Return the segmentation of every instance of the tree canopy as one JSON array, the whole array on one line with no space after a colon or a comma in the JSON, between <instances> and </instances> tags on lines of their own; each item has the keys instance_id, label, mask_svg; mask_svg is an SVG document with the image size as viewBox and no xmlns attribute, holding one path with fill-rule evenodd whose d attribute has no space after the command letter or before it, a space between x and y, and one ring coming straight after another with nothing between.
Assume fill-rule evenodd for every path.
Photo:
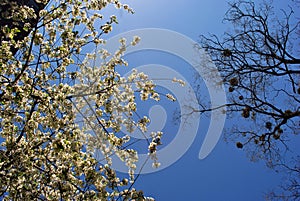
<instances>
[{"instance_id":1,"label":"tree canopy","mask_svg":"<svg viewBox=\"0 0 300 201\"><path fill-rule=\"evenodd\" d=\"M150 98L159 101L159 96L156 92L154 83L143 73L133 69L129 77L122 77L117 70L128 65L122 57L128 46L137 44L141 38L136 36L129 43L124 39L120 39L120 46L113 54L105 50L103 36L111 31L114 25L118 23L115 15L107 17L102 15L101 11L109 5L133 13L132 9L127 5L115 0L78 0L50 1L46 0L24 1L11 1L5 0L0 3L1 14L0 33L0 84L0 153L0 198L6 200L154 200L144 196L143 192L132 188L135 181L134 173L136 168L137 153L132 147L132 141L129 136L120 132L121 127L126 127L129 132L139 128L142 133L146 131L149 120L147 116L139 117L136 113L137 109L135 100L139 98L145 101ZM146 149L155 166L159 165L155 156L162 132L152 133L152 140L148 141ZM128 167L129 177L120 178L112 167L111 155L117 155ZM103 161L96 160L93 154L97 150L103 154ZM96 55L101 55L101 62L95 62Z\"/></svg>"}]
</instances>

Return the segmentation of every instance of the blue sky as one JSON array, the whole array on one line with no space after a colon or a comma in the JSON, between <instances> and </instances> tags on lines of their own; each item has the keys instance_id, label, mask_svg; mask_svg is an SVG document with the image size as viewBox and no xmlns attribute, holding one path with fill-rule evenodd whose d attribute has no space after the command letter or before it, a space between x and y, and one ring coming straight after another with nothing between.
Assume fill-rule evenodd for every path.
<instances>
[{"instance_id":1,"label":"blue sky","mask_svg":"<svg viewBox=\"0 0 300 201\"><path fill-rule=\"evenodd\" d=\"M243 151L236 148L234 143L225 143L222 137L217 145L208 157L203 160L198 159L199 150L203 141L208 122L207 118L202 117L203 119L199 125L199 131L189 150L175 163L169 167L160 171L153 173L141 175L135 186L137 189L143 189L146 195L152 196L159 201L181 201L185 200L218 201L236 201L241 200L245 201L262 200L264 193L280 184L282 175L275 174L272 170L266 168L263 162L250 162ZM172 30L185 35L193 40L197 41L200 34L204 34L213 33L219 35L229 29L228 24L221 23L228 6L227 1L215 0L191 0L187 1L173 0L131 0L126 2L135 10L135 14L131 15L121 11L117 11L119 18L119 25L115 26L112 33L108 36L114 36L121 33L135 29L146 28L160 28ZM129 54L126 58L131 66L136 67L142 65L153 63L171 66L184 75L189 80L193 80L193 73L184 68L183 70L184 62L175 58L170 55L152 51L145 51L142 53ZM171 119L172 114L168 114L168 119L164 131L168 133L178 128ZM281 7L286 7L285 1L276 1L275 3ZM166 137L165 147L173 137ZM171 104L167 106L163 105L163 107L172 108ZM109 10L108 13L115 12L115 10Z\"/></svg>"},{"instance_id":2,"label":"blue sky","mask_svg":"<svg viewBox=\"0 0 300 201\"><path fill-rule=\"evenodd\" d=\"M187 200L204 201L244 201L263 200L264 193L280 184L282 176L265 167L264 162L250 162L244 151L237 149L234 143L226 143L222 137L217 145L209 155L203 160L199 160L198 154L208 128L209 118L202 116L199 125L198 132L189 149L180 159L170 166L164 169L153 173L140 175L135 185L135 188L144 190L145 195L154 197L158 201L183 201ZM109 34L107 38L109 38L124 32L136 29L147 28L160 28L172 30L184 35L197 42L199 34L205 34L212 33L220 35L229 28L227 24L221 23L228 6L227 1L215 0L190 0L186 1L178 0L129 0L125 1L136 11L134 15L128 14L123 11L117 11L114 9L109 9L104 12L104 15L116 14L118 17L119 24L113 27L113 32ZM158 64L170 67L177 71L194 85L193 71L192 67L181 59L169 54L157 51L144 51L137 53L133 53L126 56L130 66L136 67L148 64ZM175 133L179 126L172 120L174 109L178 108L178 103L171 103L163 100L160 104L166 109L167 115L166 123L162 130L167 134L163 138L163 147L165 147L177 136L171 136L167 133ZM139 102L140 109L137 111L142 114L147 112L153 102L143 103ZM287 7L283 0L274 2L281 7ZM160 89L165 92L170 92L165 89ZM207 93L206 89L202 90Z\"/></svg>"}]
</instances>

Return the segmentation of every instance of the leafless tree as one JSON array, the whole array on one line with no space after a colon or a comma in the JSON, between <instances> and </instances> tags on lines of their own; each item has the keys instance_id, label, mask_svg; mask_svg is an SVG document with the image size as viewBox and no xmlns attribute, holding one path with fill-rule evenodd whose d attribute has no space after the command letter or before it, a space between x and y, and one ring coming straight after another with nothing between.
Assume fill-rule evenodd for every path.
<instances>
[{"instance_id":1,"label":"leafless tree","mask_svg":"<svg viewBox=\"0 0 300 201\"><path fill-rule=\"evenodd\" d=\"M246 149L252 160L264 159L268 166L277 170L281 169L289 172L291 182L284 185L287 194L279 195L273 192L269 196L273 199L300 199L300 193L299 185L300 179L300 168L296 150L291 150L290 141L295 139L300 130L299 124L300 108L300 67L300 57L299 47L300 23L296 11L290 6L288 10L275 11L270 2L258 4L247 1L240 1L228 4L230 7L225 16L224 20L234 25L232 31L227 32L221 37L214 35L207 36L200 35L199 48L204 48L210 55L222 76L224 85L228 91L228 102L224 107L231 118L230 127L226 132L226 138L235 141L237 148ZM198 112L207 112L218 108L209 108L208 104L200 103L202 107ZM299 2L291 1L294 9L298 9Z\"/></svg>"}]
</instances>

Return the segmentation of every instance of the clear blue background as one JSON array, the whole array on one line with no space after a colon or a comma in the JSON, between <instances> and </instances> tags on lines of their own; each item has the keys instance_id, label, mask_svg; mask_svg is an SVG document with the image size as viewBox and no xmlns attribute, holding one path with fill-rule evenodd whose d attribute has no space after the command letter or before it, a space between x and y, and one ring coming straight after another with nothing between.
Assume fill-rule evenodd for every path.
<instances>
[{"instance_id":1,"label":"clear blue background","mask_svg":"<svg viewBox=\"0 0 300 201\"><path fill-rule=\"evenodd\" d=\"M219 142L211 154L205 160L199 160L198 157L199 150L203 140L205 132L201 132L202 126L205 131L205 124L200 126L199 132L196 139L186 154L178 161L171 166L161 171L145 175L141 175L135 186L138 189L143 189L146 195L153 196L158 201L183 201L187 200L204 201L237 201L241 200L246 201L263 200L264 193L275 188L281 183L282 175L275 173L266 167L263 162L250 162L245 152L236 148L234 143L225 143L223 137ZM119 25L115 26L112 33L108 36L113 36L126 31L143 28L158 28L169 29L185 35L196 41L197 41L200 34L214 33L220 36L225 31L231 28L228 24L221 23L225 13L229 7L227 1L215 0L189 0L185 1L179 0L132 0L127 2L135 10L135 14L131 15L121 11L117 11ZM145 62L141 61L143 57L132 55L128 56L129 66L136 66L151 63L163 62L161 64L176 67L176 59L172 60L168 59L168 55L164 60L156 54L152 53L152 60L148 58ZM277 11L281 8L287 8L287 1L274 1ZM175 127L168 121L165 131L171 130ZM115 14L115 10L109 9L106 14Z\"/></svg>"},{"instance_id":2,"label":"clear blue background","mask_svg":"<svg viewBox=\"0 0 300 201\"><path fill-rule=\"evenodd\" d=\"M188 200L197 201L254 201L263 200L264 193L280 184L282 176L265 167L264 162L250 162L243 151L236 148L234 143L226 143L221 139L211 154L203 160L198 159L199 150L204 138L207 120L201 123L197 137L188 151L182 158L172 165L164 170L153 173L140 176L135 185L136 189L143 189L145 195L152 196L158 201L184 201ZM221 23L228 6L227 1L217 0L131 0L127 3L136 11L134 15L127 14L123 11L117 11L111 8L104 11L104 15L118 14L119 25L115 26L108 38L123 32L143 28L160 28L169 29L185 35L196 41L199 35L211 33L221 35L224 31L229 30L228 24ZM130 66L136 66L151 63L158 63L176 68L180 73L182 70L183 62L177 59L170 59L170 55L151 53L147 60L142 59L137 55L129 55L128 59ZM171 132L178 127L171 120L171 114L168 113L168 119L166 127L164 129L166 133ZM281 1L277 0L275 3L277 9L287 7L286 1ZM167 137L164 142L166 145L172 138ZM192 73L191 72L190 77L192 81Z\"/></svg>"}]
</instances>

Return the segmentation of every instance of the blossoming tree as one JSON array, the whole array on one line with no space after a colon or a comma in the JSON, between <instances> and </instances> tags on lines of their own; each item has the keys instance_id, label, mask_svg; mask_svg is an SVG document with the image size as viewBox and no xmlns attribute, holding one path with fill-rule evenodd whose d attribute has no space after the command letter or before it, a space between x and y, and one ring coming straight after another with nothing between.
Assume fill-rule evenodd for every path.
<instances>
[{"instance_id":1,"label":"blossoming tree","mask_svg":"<svg viewBox=\"0 0 300 201\"><path fill-rule=\"evenodd\" d=\"M1 139L0 152L0 197L5 200L153 200L144 196L142 191L138 191L133 188L135 163L138 159L136 151L127 147L131 142L130 136L125 135L120 132L122 127L126 127L128 131L139 130L144 133L150 120L146 117L137 118L137 109L135 101L138 97L145 101L149 98L159 101L159 96L155 89L155 85L144 73L133 70L129 77L122 77L116 70L128 64L122 57L127 47L139 43L139 37L134 37L131 43L121 38L119 47L114 54L108 52L103 48L104 42L103 35L109 33L117 22L116 16L104 17L99 12L107 6L113 5L117 8L133 13L130 7L116 0L74 0L52 1L44 0L28 1L39 7L27 4L22 1L11 1L5 0L0 3L1 10L0 61L0 135ZM111 155L117 155L128 167L129 177L120 178L112 167ZM161 132L152 133L153 140L148 145L149 157L154 159L154 163L158 166L155 155L157 147L160 143ZM95 159L93 154L96 149L103 154L104 161L100 162ZM94 62L97 56L101 54L101 63ZM5 20L16 24L14 25L4 24ZM93 52L86 51L93 48Z\"/></svg>"}]
</instances>

